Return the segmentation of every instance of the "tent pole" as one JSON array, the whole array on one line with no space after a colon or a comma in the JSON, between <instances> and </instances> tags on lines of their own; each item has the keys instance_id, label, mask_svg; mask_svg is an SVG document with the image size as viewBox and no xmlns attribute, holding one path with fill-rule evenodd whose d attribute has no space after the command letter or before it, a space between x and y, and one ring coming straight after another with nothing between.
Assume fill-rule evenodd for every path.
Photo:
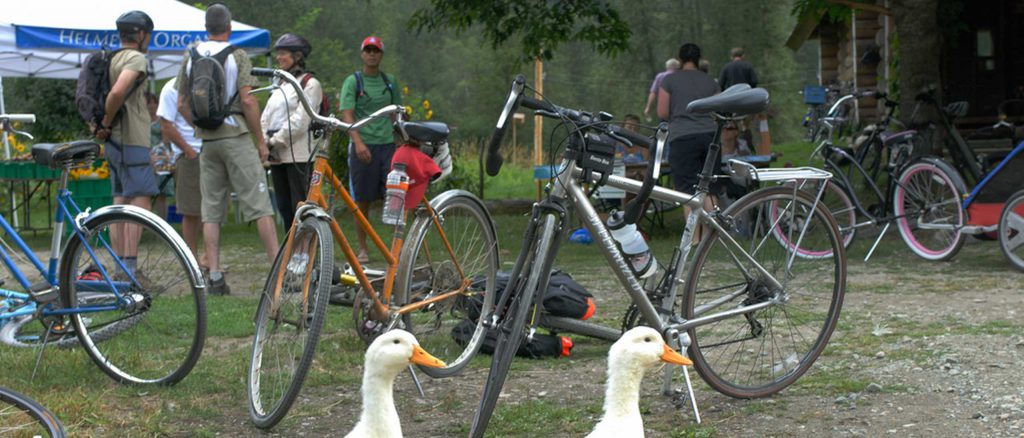
<instances>
[{"instance_id":1,"label":"tent pole","mask_svg":"<svg viewBox=\"0 0 1024 438\"><path fill-rule=\"evenodd\" d=\"M4 156L5 160L10 160L10 147L8 137L6 132L4 132L2 141L4 149ZM3 88L3 79L0 75L0 114L6 114L5 107Z\"/></svg>"}]
</instances>

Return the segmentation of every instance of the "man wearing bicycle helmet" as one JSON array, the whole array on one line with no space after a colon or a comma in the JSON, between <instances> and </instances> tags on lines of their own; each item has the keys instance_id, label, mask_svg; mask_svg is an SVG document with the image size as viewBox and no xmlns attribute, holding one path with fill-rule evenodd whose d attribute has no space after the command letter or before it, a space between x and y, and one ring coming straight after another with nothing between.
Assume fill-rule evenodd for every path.
<instances>
[{"instance_id":1,"label":"man wearing bicycle helmet","mask_svg":"<svg viewBox=\"0 0 1024 438\"><path fill-rule=\"evenodd\" d=\"M302 108L295 90L291 87L281 87L272 93L262 114L261 126L266 135L270 151L271 172L277 204L282 217L285 233L291 226L297 204L306 199L310 174L309 160L315 141L310 132L310 117ZM291 33L286 33L275 42L275 58L280 69L288 71L302 84L306 99L313 105L320 103L323 96L321 84L306 67L306 61L313 48L305 38Z\"/></svg>"},{"instance_id":2,"label":"man wearing bicycle helmet","mask_svg":"<svg viewBox=\"0 0 1024 438\"><path fill-rule=\"evenodd\" d=\"M147 62L144 54L147 50L154 27L152 19L144 12L135 10L124 13L115 21L122 47L111 58L109 73L111 80L111 88L105 100L105 114L96 130L97 139L106 140L104 151L110 169L113 200L114 204L130 204L148 210L151 206L151 197L159 193L154 171L150 161L150 127L151 121L143 85L147 77ZM124 240L124 229L118 229L120 235L112 237L115 242L122 242L117 249L130 272L135 272L137 241Z\"/></svg>"},{"instance_id":3,"label":"man wearing bicycle helmet","mask_svg":"<svg viewBox=\"0 0 1024 438\"><path fill-rule=\"evenodd\" d=\"M360 210L367 216L372 202L383 198L387 174L390 170L392 157L396 149L391 120L379 119L366 125L358 131L350 131L349 158L348 157L350 190ZM340 105L343 121L350 123L368 116L373 112L390 104L401 104L401 93L394 77L381 72L380 66L383 55L383 44L379 37L369 36L362 41L361 49L362 69L347 77L342 86ZM356 227L360 261L368 261L366 234L362 227Z\"/></svg>"}]
</instances>

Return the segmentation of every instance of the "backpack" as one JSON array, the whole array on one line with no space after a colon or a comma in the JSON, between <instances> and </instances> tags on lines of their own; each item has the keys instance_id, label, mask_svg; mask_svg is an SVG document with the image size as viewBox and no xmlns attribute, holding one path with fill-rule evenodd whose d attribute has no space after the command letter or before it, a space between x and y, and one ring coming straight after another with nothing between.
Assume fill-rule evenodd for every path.
<instances>
[{"instance_id":1,"label":"backpack","mask_svg":"<svg viewBox=\"0 0 1024 438\"><path fill-rule=\"evenodd\" d=\"M194 126L201 128L211 130L219 128L227 117L232 113L231 108L238 96L237 90L229 100L225 103L226 81L226 75L224 66L228 58L236 49L234 45L229 45L216 54L211 56L200 55L196 47L190 48L191 66L188 87L190 94L190 107Z\"/></svg>"},{"instance_id":2,"label":"backpack","mask_svg":"<svg viewBox=\"0 0 1024 438\"><path fill-rule=\"evenodd\" d=\"M110 67L113 56L123 49L111 51L105 49L91 54L85 59L76 84L75 101L78 111L84 121L94 127L99 127L105 114L105 106L106 98L113 85L110 76ZM140 80L133 85L128 94L134 93L145 80Z\"/></svg>"},{"instance_id":3,"label":"backpack","mask_svg":"<svg viewBox=\"0 0 1024 438\"><path fill-rule=\"evenodd\" d=\"M361 71L355 71L354 75L356 82L356 100L366 95L364 87L363 77ZM391 101L394 101L394 85L388 80L388 75L381 71L380 72L381 76L386 88L386 91L391 94Z\"/></svg>"},{"instance_id":4,"label":"backpack","mask_svg":"<svg viewBox=\"0 0 1024 438\"><path fill-rule=\"evenodd\" d=\"M530 342L522 341L516 353L517 357L533 359L539 359L547 357L569 357L574 344L571 338L567 337L536 332ZM456 343L464 347L471 340L477 324L467 319L462 321L452 329L452 336ZM497 331L488 329L478 352L489 355L493 355L497 344Z\"/></svg>"},{"instance_id":5,"label":"backpack","mask_svg":"<svg viewBox=\"0 0 1024 438\"><path fill-rule=\"evenodd\" d=\"M317 112L318 115L326 117L330 115L330 101L327 93L322 92L322 97ZM315 137L321 136L326 126L318 121L310 121L309 130L313 132ZM304 89L310 79L314 76L314 72L307 72L300 81L300 86Z\"/></svg>"}]
</instances>

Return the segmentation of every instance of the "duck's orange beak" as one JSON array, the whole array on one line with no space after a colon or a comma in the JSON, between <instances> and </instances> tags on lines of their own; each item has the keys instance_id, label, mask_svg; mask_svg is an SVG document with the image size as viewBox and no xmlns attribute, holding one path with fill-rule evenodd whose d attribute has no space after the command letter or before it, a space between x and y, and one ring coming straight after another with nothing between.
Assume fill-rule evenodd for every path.
<instances>
[{"instance_id":1,"label":"duck's orange beak","mask_svg":"<svg viewBox=\"0 0 1024 438\"><path fill-rule=\"evenodd\" d=\"M418 365L437 368L441 368L446 366L445 362L442 361L431 355L418 345L414 345L412 357L410 358L410 362Z\"/></svg>"},{"instance_id":2,"label":"duck's orange beak","mask_svg":"<svg viewBox=\"0 0 1024 438\"><path fill-rule=\"evenodd\" d=\"M673 364L685 366L689 366L693 365L692 361L685 357L681 355L677 352L667 345L664 345L664 351L660 358L662 361Z\"/></svg>"}]
</instances>

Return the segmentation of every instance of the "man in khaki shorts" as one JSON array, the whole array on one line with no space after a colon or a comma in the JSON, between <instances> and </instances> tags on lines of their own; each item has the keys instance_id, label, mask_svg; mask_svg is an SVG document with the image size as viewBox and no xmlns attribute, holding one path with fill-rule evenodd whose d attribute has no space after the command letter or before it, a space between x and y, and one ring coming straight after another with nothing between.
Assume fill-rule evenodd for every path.
<instances>
[{"instance_id":1,"label":"man in khaki shorts","mask_svg":"<svg viewBox=\"0 0 1024 438\"><path fill-rule=\"evenodd\" d=\"M182 152L176 163L174 182L175 182L175 193L176 213L182 215L182 232L185 242L196 258L205 267L205 260L200 258L198 251L198 239L201 226L201 203L199 154L202 147L202 140L196 137L194 129L177 109L178 95L175 78L165 84L161 91L156 111L163 135Z\"/></svg>"},{"instance_id":2,"label":"man in khaki shorts","mask_svg":"<svg viewBox=\"0 0 1024 438\"><path fill-rule=\"evenodd\" d=\"M201 212L203 227L204 247L210 272L207 292L216 295L225 295L230 293L219 264L219 248L220 226L225 221L232 188L237 194L242 214L246 221L255 221L269 262L273 263L278 247L272 207L266 181L266 174L260 162L267 160L269 151L260 127L260 111L257 100L248 93L258 82L251 74L251 63L244 51L236 48L224 61L222 66L225 73L225 102L231 103L231 113L220 126L214 129L196 128L196 136L202 140L202 152L200 156L200 190L202 194ZM209 39L193 47L201 56L215 56L230 45L228 41L231 31L231 13L223 4L213 4L206 10L206 27ZM191 53L187 53L177 77L178 99L178 111L192 123L190 80L192 61ZM250 134L254 135L258 146L254 147Z\"/></svg>"}]
</instances>

